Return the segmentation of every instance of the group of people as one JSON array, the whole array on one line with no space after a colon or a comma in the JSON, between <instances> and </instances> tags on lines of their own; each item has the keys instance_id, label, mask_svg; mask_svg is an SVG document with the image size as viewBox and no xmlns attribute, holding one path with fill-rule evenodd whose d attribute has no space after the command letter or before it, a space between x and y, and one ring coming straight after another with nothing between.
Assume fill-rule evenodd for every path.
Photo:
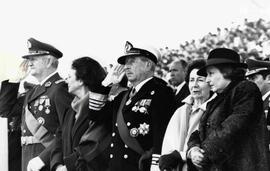
<instances>
[{"instance_id":1,"label":"group of people","mask_svg":"<svg viewBox=\"0 0 270 171\"><path fill-rule=\"evenodd\" d=\"M239 54L232 49L222 48L213 49L209 54L207 60L203 59L195 60L189 63L184 60L175 61L170 67L171 79L168 83L154 75L160 53L157 49L146 47L138 47L127 41L124 55L118 58L118 64L110 73L106 73L104 69L97 61L90 57L79 57L72 62L68 76L64 81L57 72L58 60L63 56L62 52L50 45L31 38L28 41L29 54L22 56L25 60L22 71L33 76L38 80L39 84L31 86L26 93L18 95L19 80L2 80L0 95L0 111L1 115L9 118L20 117L21 133L21 169L18 165L14 170L31 171L76 171L143 171L198 170L202 171L215 170L225 171L229 170L266 171L270 170L270 152L269 147L270 137L267 131L267 125L269 102L263 105L263 99L270 100L270 90L267 86L267 82L270 77L270 63L253 60L241 64ZM14 163L10 157L10 169ZM10 154L12 148L19 148L10 146Z\"/></svg>"}]
</instances>

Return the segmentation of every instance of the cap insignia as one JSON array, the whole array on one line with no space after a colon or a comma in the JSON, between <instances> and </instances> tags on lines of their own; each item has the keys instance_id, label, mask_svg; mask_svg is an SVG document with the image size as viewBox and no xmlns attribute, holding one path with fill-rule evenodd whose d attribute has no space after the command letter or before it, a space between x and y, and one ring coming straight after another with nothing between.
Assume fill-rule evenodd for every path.
<instances>
[{"instance_id":1,"label":"cap insignia","mask_svg":"<svg viewBox=\"0 0 270 171\"><path fill-rule=\"evenodd\" d=\"M128 53L133 47L133 45L129 42L127 41L125 45L125 53Z\"/></svg>"},{"instance_id":2,"label":"cap insignia","mask_svg":"<svg viewBox=\"0 0 270 171\"><path fill-rule=\"evenodd\" d=\"M27 47L30 48L32 47L32 45L30 41L27 41Z\"/></svg>"},{"instance_id":3,"label":"cap insignia","mask_svg":"<svg viewBox=\"0 0 270 171\"><path fill-rule=\"evenodd\" d=\"M52 83L50 81L45 83L45 87L50 87Z\"/></svg>"}]
</instances>

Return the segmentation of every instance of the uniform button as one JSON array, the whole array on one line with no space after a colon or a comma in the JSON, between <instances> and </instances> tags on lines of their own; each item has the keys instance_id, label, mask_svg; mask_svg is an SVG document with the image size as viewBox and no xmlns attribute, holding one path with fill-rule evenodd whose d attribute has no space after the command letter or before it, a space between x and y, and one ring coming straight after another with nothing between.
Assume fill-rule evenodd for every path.
<instances>
[{"instance_id":1,"label":"uniform button","mask_svg":"<svg viewBox=\"0 0 270 171\"><path fill-rule=\"evenodd\" d=\"M118 125L116 122L115 124L116 128Z\"/></svg>"},{"instance_id":2,"label":"uniform button","mask_svg":"<svg viewBox=\"0 0 270 171\"><path fill-rule=\"evenodd\" d=\"M110 146L113 147L114 145L112 142Z\"/></svg>"},{"instance_id":3,"label":"uniform button","mask_svg":"<svg viewBox=\"0 0 270 171\"><path fill-rule=\"evenodd\" d=\"M125 148L129 148L128 147L125 143Z\"/></svg>"},{"instance_id":4,"label":"uniform button","mask_svg":"<svg viewBox=\"0 0 270 171\"><path fill-rule=\"evenodd\" d=\"M110 158L113 158L113 154L110 154Z\"/></svg>"},{"instance_id":5,"label":"uniform button","mask_svg":"<svg viewBox=\"0 0 270 171\"><path fill-rule=\"evenodd\" d=\"M26 133L26 130L24 128L23 133Z\"/></svg>"},{"instance_id":6,"label":"uniform button","mask_svg":"<svg viewBox=\"0 0 270 171\"><path fill-rule=\"evenodd\" d=\"M112 134L112 137L116 136L115 135L114 131Z\"/></svg>"},{"instance_id":7,"label":"uniform button","mask_svg":"<svg viewBox=\"0 0 270 171\"><path fill-rule=\"evenodd\" d=\"M124 158L127 159L128 157L127 153L126 155L125 153Z\"/></svg>"},{"instance_id":8,"label":"uniform button","mask_svg":"<svg viewBox=\"0 0 270 171\"><path fill-rule=\"evenodd\" d=\"M127 122L127 126L130 126L132 124L129 122Z\"/></svg>"}]
</instances>

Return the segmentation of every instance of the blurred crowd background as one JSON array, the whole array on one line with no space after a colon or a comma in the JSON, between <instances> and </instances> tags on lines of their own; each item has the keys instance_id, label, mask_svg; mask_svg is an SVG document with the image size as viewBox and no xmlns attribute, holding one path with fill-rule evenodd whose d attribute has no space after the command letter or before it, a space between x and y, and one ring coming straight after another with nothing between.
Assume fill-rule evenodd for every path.
<instances>
[{"instance_id":1,"label":"blurred crowd background","mask_svg":"<svg viewBox=\"0 0 270 171\"><path fill-rule=\"evenodd\" d=\"M159 60L157 69L156 70L156 76L160 77L168 81L170 63L175 60L182 58L189 62L196 59L202 58L206 58L210 50L219 47L225 47L233 49L240 53L243 61L247 58L250 58L264 60L269 60L270 56L270 22L263 19L259 19L254 21L250 21L247 19L245 19L242 24L233 25L229 28L217 28L215 33L210 32L198 39L187 40L183 43L179 44L179 48L173 49L166 47L160 49L162 56ZM113 67L110 64L109 67Z\"/></svg>"}]
</instances>

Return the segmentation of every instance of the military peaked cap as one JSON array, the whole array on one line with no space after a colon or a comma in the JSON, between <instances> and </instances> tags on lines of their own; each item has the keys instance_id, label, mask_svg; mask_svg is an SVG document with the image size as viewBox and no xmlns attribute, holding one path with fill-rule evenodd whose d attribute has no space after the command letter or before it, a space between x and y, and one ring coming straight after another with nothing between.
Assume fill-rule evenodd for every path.
<instances>
[{"instance_id":1,"label":"military peaked cap","mask_svg":"<svg viewBox=\"0 0 270 171\"><path fill-rule=\"evenodd\" d=\"M152 47L149 46L135 47L129 42L127 41L125 45L125 55L122 56L117 59L119 60L117 60L119 64L125 64L127 56L128 57L135 57L142 56L147 58L151 60L155 63L157 63L157 59L161 57L161 56L160 52L156 49Z\"/></svg>"},{"instance_id":2,"label":"military peaked cap","mask_svg":"<svg viewBox=\"0 0 270 171\"><path fill-rule=\"evenodd\" d=\"M29 54L23 56L23 58L28 58L34 56L53 55L51 56L53 56L57 58L61 58L63 56L62 52L57 49L54 47L52 45L41 42L33 38L29 38L27 43L29 52Z\"/></svg>"},{"instance_id":3,"label":"military peaked cap","mask_svg":"<svg viewBox=\"0 0 270 171\"><path fill-rule=\"evenodd\" d=\"M268 61L264 61L251 59L247 59L246 62L248 66L248 71L246 73L246 77L248 77L255 74L263 73L268 72L270 73L270 62Z\"/></svg>"}]
</instances>

